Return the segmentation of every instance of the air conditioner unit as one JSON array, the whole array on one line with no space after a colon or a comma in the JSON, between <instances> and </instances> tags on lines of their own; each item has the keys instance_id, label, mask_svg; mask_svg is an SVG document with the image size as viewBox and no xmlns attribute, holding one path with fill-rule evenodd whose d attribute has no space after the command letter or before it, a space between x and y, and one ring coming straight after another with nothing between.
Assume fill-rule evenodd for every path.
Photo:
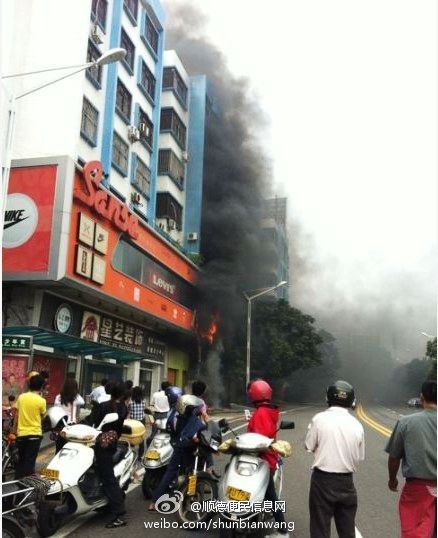
<instances>
[{"instance_id":1,"label":"air conditioner unit","mask_svg":"<svg viewBox=\"0 0 438 538\"><path fill-rule=\"evenodd\" d=\"M90 35L91 38L94 43L99 45L103 43L103 36L101 31L98 25L94 24L91 28Z\"/></svg>"},{"instance_id":2,"label":"air conditioner unit","mask_svg":"<svg viewBox=\"0 0 438 538\"><path fill-rule=\"evenodd\" d=\"M128 125L128 138L130 141L132 143L140 140L140 133L139 129L135 126L130 125L129 127Z\"/></svg>"},{"instance_id":3,"label":"air conditioner unit","mask_svg":"<svg viewBox=\"0 0 438 538\"><path fill-rule=\"evenodd\" d=\"M133 203L137 205L142 205L141 202L141 198L140 194L136 192L132 192L131 195L131 199L132 203Z\"/></svg>"},{"instance_id":4,"label":"air conditioner unit","mask_svg":"<svg viewBox=\"0 0 438 538\"><path fill-rule=\"evenodd\" d=\"M198 239L198 234L195 232L190 232L192 233L188 233L188 241L197 241Z\"/></svg>"},{"instance_id":5,"label":"air conditioner unit","mask_svg":"<svg viewBox=\"0 0 438 538\"><path fill-rule=\"evenodd\" d=\"M189 158L188 152L187 151L183 151L182 154L182 158L184 162L188 162Z\"/></svg>"},{"instance_id":6,"label":"air conditioner unit","mask_svg":"<svg viewBox=\"0 0 438 538\"><path fill-rule=\"evenodd\" d=\"M150 133L150 129L147 123L141 122L140 124L139 122L138 128L139 132L145 136L145 137L149 137Z\"/></svg>"},{"instance_id":7,"label":"air conditioner unit","mask_svg":"<svg viewBox=\"0 0 438 538\"><path fill-rule=\"evenodd\" d=\"M168 219L168 226L167 224L168 230L175 230L176 228L176 224L175 220L171 219Z\"/></svg>"}]
</instances>

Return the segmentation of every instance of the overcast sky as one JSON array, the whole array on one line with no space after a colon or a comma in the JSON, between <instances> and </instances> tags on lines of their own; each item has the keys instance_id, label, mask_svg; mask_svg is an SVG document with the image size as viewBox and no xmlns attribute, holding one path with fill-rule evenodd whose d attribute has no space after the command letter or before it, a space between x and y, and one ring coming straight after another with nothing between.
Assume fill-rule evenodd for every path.
<instances>
[{"instance_id":1,"label":"overcast sky","mask_svg":"<svg viewBox=\"0 0 438 538\"><path fill-rule=\"evenodd\" d=\"M437 0L269 0L193 0L208 17L206 33L227 57L230 69L237 76L247 76L270 123L269 133L262 133L267 153L273 162L277 193L288 195L290 215L301 230L301 249L325 274L318 279L329 295L335 287L351 298L369 288L373 295L391 286L396 275L414 275L413 289L406 289L407 298L429 297L422 329L435 332L436 263L437 89Z\"/></svg>"}]
</instances>

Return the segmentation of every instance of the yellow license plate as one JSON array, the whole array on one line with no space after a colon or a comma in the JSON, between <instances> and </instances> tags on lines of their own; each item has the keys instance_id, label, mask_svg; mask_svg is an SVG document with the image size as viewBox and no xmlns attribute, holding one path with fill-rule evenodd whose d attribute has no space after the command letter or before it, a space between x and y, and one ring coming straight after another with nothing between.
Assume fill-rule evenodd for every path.
<instances>
[{"instance_id":1,"label":"yellow license plate","mask_svg":"<svg viewBox=\"0 0 438 538\"><path fill-rule=\"evenodd\" d=\"M152 460L156 460L160 459L160 453L154 450L148 450L145 455L145 458L148 459Z\"/></svg>"},{"instance_id":2,"label":"yellow license plate","mask_svg":"<svg viewBox=\"0 0 438 538\"><path fill-rule=\"evenodd\" d=\"M46 468L42 468L39 474L49 479L55 480L59 479L59 470L57 470Z\"/></svg>"},{"instance_id":3,"label":"yellow license plate","mask_svg":"<svg viewBox=\"0 0 438 538\"><path fill-rule=\"evenodd\" d=\"M228 487L227 490L227 495L229 499L237 501L249 501L251 494L248 492L232 487Z\"/></svg>"},{"instance_id":4,"label":"yellow license plate","mask_svg":"<svg viewBox=\"0 0 438 538\"><path fill-rule=\"evenodd\" d=\"M189 479L187 491L187 495L192 496L194 496L196 492L197 478L197 476L196 475L192 475L188 477L190 478Z\"/></svg>"}]
</instances>

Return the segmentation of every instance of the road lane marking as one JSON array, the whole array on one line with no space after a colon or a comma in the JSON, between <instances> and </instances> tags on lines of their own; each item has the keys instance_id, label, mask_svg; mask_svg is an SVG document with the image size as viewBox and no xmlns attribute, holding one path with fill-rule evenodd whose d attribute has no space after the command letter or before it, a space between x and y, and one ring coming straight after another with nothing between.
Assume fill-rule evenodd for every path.
<instances>
[{"instance_id":1,"label":"road lane marking","mask_svg":"<svg viewBox=\"0 0 438 538\"><path fill-rule=\"evenodd\" d=\"M355 538L363 538L363 537L359 530L355 527Z\"/></svg>"},{"instance_id":2,"label":"road lane marking","mask_svg":"<svg viewBox=\"0 0 438 538\"><path fill-rule=\"evenodd\" d=\"M370 418L365 412L361 404L359 404L357 408L357 413L360 420L379 433L386 437L391 437L391 430L379 423Z\"/></svg>"}]
</instances>

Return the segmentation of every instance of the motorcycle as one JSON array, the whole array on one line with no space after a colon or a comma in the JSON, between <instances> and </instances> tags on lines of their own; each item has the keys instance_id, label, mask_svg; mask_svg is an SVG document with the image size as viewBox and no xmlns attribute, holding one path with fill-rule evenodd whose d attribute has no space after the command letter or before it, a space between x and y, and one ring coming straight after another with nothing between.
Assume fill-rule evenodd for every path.
<instances>
[{"instance_id":1,"label":"motorcycle","mask_svg":"<svg viewBox=\"0 0 438 538\"><path fill-rule=\"evenodd\" d=\"M68 441L53 458L45 469L41 470L40 474L51 480L51 485L43 503L39 507L37 519L37 529L41 537L52 536L68 519L81 514L103 508L109 503L103 491L101 481L93 464L94 460L94 451L92 447L100 434L103 426L118 420L118 413L108 413L103 419L100 425L96 428L83 424L65 425L60 434ZM126 491L130 483L136 459L136 453L132 448L132 444L137 444L139 438L138 433L142 428L142 440L145 435L145 427L139 421L125 421L124 430L117 444L117 449L113 456L114 473L119 482L121 488ZM125 429L125 423L136 423L135 441L131 442L133 428L128 427L129 433Z\"/></svg>"},{"instance_id":2,"label":"motorcycle","mask_svg":"<svg viewBox=\"0 0 438 538\"><path fill-rule=\"evenodd\" d=\"M142 491L145 498L150 499L152 495L152 491L158 486L163 476L167 466L171 459L174 451L171 441L171 435L166 431L167 422L167 418L155 419L155 426L157 430L150 444L143 457L143 465L145 470L142 482ZM154 420L151 415L150 420ZM146 414L153 415L150 412Z\"/></svg>"},{"instance_id":3,"label":"motorcycle","mask_svg":"<svg viewBox=\"0 0 438 538\"><path fill-rule=\"evenodd\" d=\"M15 438L12 434L15 411L12 407L12 403L16 398L13 396L9 396L9 408L2 408L2 476L4 481L7 474L12 473L15 469L18 459L18 451L16 447Z\"/></svg>"},{"instance_id":4,"label":"motorcycle","mask_svg":"<svg viewBox=\"0 0 438 538\"><path fill-rule=\"evenodd\" d=\"M231 428L234 438L227 441L219 448L220 452L233 455L219 483L218 492L218 500L226 503L230 509L219 513L225 525L219 529L222 536L234 536L246 526L248 529L251 522L263 522L272 515L268 512L255 510L254 503L263 503L270 478L270 470L268 465L259 455L271 448L284 457L290 455L290 444L284 441L276 441L263 435L255 433L244 433L237 436ZM280 456L274 476L274 482L278 498L281 498L283 479L283 462ZM282 421L278 430L292 429L295 427L294 422ZM235 501L236 510L232 512L229 502ZM239 524L239 520L246 523ZM244 505L239 506L243 501ZM232 522L227 525L226 522Z\"/></svg>"},{"instance_id":5,"label":"motorcycle","mask_svg":"<svg viewBox=\"0 0 438 538\"><path fill-rule=\"evenodd\" d=\"M223 419L219 421L210 420L207 424L207 428L197 434L198 442L194 445L192 463L181 469L176 483L174 487L180 492L179 506L177 514L178 518L181 523L188 522L203 522L208 520L213 515L211 512L204 510L204 502L209 501L213 501L217 499L219 478L214 474L207 471L207 456L210 452L217 453L222 441L222 434L228 427L227 422ZM195 501L197 505L196 511L192 509L192 505ZM200 511L198 507L202 507Z\"/></svg>"}]
</instances>

